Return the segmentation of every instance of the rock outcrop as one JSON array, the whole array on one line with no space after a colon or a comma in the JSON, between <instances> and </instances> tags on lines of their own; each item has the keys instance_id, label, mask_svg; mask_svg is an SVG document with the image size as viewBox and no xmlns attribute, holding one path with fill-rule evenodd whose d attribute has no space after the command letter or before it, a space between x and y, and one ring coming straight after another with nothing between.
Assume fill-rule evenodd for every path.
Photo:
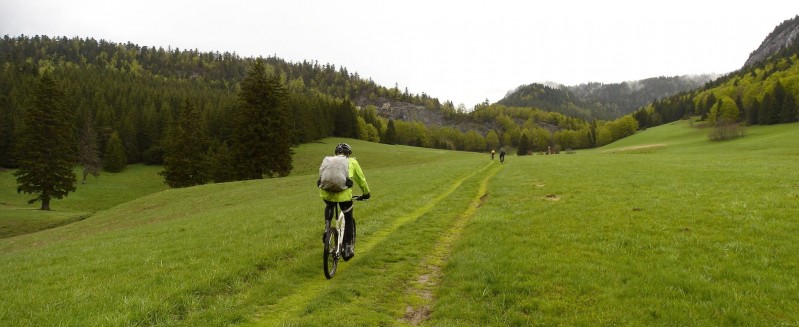
<instances>
[{"instance_id":1,"label":"rock outcrop","mask_svg":"<svg viewBox=\"0 0 799 327\"><path fill-rule=\"evenodd\" d=\"M792 45L798 40L799 32L799 16L797 16L792 19L784 21L783 23L776 27L774 31L766 37L757 50L753 51L745 63L743 67L754 65L767 59L784 48Z\"/></svg>"}]
</instances>

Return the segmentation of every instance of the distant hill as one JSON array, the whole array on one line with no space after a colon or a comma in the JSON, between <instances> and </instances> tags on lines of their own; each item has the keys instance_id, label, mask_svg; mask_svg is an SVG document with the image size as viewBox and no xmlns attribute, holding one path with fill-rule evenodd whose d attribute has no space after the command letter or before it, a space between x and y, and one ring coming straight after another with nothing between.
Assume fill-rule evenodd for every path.
<instances>
[{"instance_id":1,"label":"distant hill","mask_svg":"<svg viewBox=\"0 0 799 327\"><path fill-rule=\"evenodd\" d=\"M586 119L596 119L611 120L628 114L656 100L685 91L697 88L716 77L715 75L692 75L668 77L655 77L642 80L608 84L598 83L587 83L574 86L551 86L535 83L521 86L510 92L497 103L509 106L532 107Z\"/></svg>"}]
</instances>

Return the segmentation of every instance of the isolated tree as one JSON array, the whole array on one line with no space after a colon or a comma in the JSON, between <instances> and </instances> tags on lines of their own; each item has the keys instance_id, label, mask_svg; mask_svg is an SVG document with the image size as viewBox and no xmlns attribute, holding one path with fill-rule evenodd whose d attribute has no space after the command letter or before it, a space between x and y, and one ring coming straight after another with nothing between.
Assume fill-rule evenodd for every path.
<instances>
[{"instance_id":1,"label":"isolated tree","mask_svg":"<svg viewBox=\"0 0 799 327\"><path fill-rule=\"evenodd\" d=\"M113 131L107 143L103 159L103 170L110 172L120 172L125 169L127 162L127 158L122 141L117 133Z\"/></svg>"},{"instance_id":2,"label":"isolated tree","mask_svg":"<svg viewBox=\"0 0 799 327\"><path fill-rule=\"evenodd\" d=\"M94 129L90 113L85 117L83 126L81 129L78 146L78 160L83 166L83 172L82 183L85 184L88 175L99 176L102 168L102 164L99 155L97 139L97 134Z\"/></svg>"},{"instance_id":3,"label":"isolated tree","mask_svg":"<svg viewBox=\"0 0 799 327\"><path fill-rule=\"evenodd\" d=\"M397 141L397 133L394 121L393 119L389 119L384 137L383 138L383 143L388 144L395 144Z\"/></svg>"},{"instance_id":4,"label":"isolated tree","mask_svg":"<svg viewBox=\"0 0 799 327\"><path fill-rule=\"evenodd\" d=\"M265 175L271 177L276 174L280 176L287 176L292 167L292 116L286 103L287 92L280 82L279 76L268 76L262 59L258 59L242 83L238 103L234 113L235 124L232 139L232 150L238 180L261 179Z\"/></svg>"},{"instance_id":5,"label":"isolated tree","mask_svg":"<svg viewBox=\"0 0 799 327\"><path fill-rule=\"evenodd\" d=\"M165 177L165 182L173 188L187 187L204 184L209 181L208 164L206 155L208 150L208 138L201 123L200 113L190 101L186 100L181 108L177 119L168 132L164 144L165 151L164 158L164 171L158 173Z\"/></svg>"},{"instance_id":6,"label":"isolated tree","mask_svg":"<svg viewBox=\"0 0 799 327\"><path fill-rule=\"evenodd\" d=\"M530 150L530 141L526 131L525 131L521 133L517 150L517 155L521 156L526 155L527 155L529 150Z\"/></svg>"},{"instance_id":7,"label":"isolated tree","mask_svg":"<svg viewBox=\"0 0 799 327\"><path fill-rule=\"evenodd\" d=\"M77 179L72 169L75 159L75 145L73 119L73 112L64 104L65 94L49 73L45 73L40 79L33 94L34 98L32 105L24 115L24 123L18 135L16 151L16 156L19 168L14 174L18 183L17 192L35 195L28 203L41 202L41 210L50 210L50 199L61 199L76 190Z\"/></svg>"}]
</instances>

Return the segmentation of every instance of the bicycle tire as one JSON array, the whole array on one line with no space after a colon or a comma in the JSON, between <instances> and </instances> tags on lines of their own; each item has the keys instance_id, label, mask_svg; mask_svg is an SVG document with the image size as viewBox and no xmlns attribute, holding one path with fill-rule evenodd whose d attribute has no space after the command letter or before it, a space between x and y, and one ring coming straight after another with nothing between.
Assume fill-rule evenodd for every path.
<instances>
[{"instance_id":1,"label":"bicycle tire","mask_svg":"<svg viewBox=\"0 0 799 327\"><path fill-rule=\"evenodd\" d=\"M335 227L329 227L326 232L325 237L323 259L323 266L325 275L327 279L331 279L335 274L339 257L336 250L337 245L338 241L338 232Z\"/></svg>"}]
</instances>

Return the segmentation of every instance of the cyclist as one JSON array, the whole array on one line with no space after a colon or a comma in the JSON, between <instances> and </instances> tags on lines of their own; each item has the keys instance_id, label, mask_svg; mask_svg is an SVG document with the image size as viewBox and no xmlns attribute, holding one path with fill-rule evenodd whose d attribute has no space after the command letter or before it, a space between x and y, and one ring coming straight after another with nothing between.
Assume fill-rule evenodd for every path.
<instances>
[{"instance_id":1,"label":"cyclist","mask_svg":"<svg viewBox=\"0 0 799 327\"><path fill-rule=\"evenodd\" d=\"M345 244L343 259L348 260L354 256L355 223L353 213L352 189L351 187L339 192L329 192L320 188L320 195L326 204L325 213L325 220L332 220L334 213L337 204L345 216L344 244ZM359 185L363 195L359 198L365 200L370 198L370 191L363 172L356 158L350 156L352 153L351 147L345 143L339 143L335 149L335 155L340 156L344 156L348 158L349 178Z\"/></svg>"}]
</instances>

